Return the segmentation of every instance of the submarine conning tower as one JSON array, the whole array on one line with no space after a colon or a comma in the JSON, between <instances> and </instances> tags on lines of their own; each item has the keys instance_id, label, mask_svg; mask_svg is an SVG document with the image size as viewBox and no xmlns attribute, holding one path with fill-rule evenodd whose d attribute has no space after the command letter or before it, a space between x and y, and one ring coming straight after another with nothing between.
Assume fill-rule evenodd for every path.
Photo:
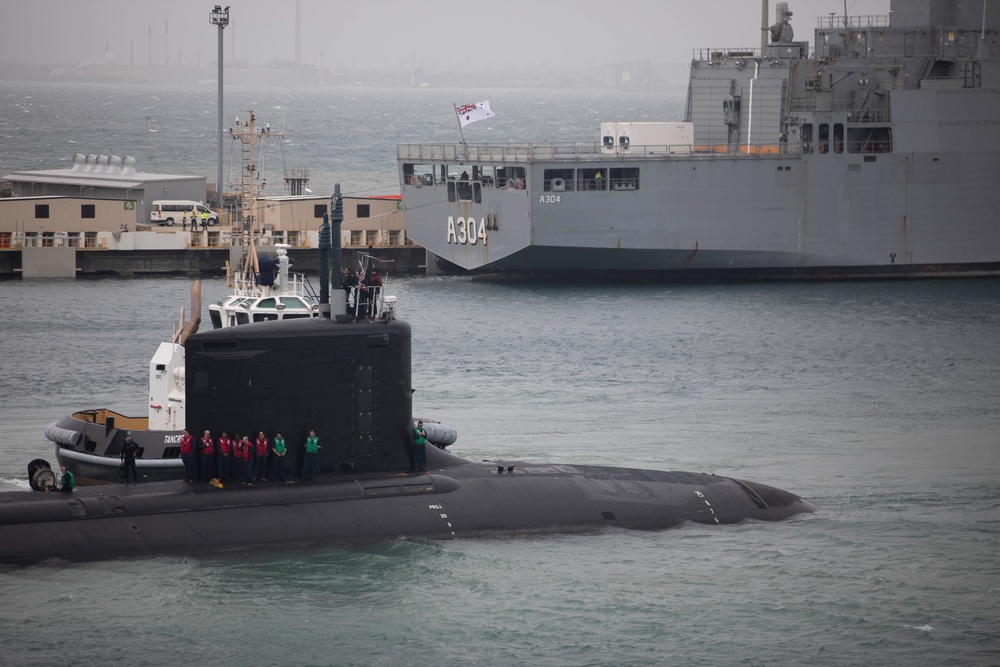
<instances>
[{"instance_id":1,"label":"submarine conning tower","mask_svg":"<svg viewBox=\"0 0 1000 667\"><path fill-rule=\"evenodd\" d=\"M186 343L187 429L196 439L208 428L216 440L222 433L248 435L252 442L261 430L269 439L281 432L288 447L286 466L288 474L297 475L302 465L305 439L313 429L320 439L319 466L321 474L355 474L408 470L411 466L412 391L411 376L411 330L407 323L397 320L374 322L316 318L273 321L218 329L192 335Z\"/></svg>"}]
</instances>

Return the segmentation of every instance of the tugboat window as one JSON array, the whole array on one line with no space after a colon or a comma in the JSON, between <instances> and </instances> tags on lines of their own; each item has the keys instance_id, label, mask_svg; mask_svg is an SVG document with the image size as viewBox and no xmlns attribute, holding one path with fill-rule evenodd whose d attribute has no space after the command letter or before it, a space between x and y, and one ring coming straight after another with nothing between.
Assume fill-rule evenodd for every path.
<instances>
[{"instance_id":1,"label":"tugboat window","mask_svg":"<svg viewBox=\"0 0 1000 667\"><path fill-rule=\"evenodd\" d=\"M327 204L314 204L314 211L313 218L322 218L327 212Z\"/></svg>"},{"instance_id":2,"label":"tugboat window","mask_svg":"<svg viewBox=\"0 0 1000 667\"><path fill-rule=\"evenodd\" d=\"M96 217L95 206L94 204L81 204L81 218L86 219L93 219Z\"/></svg>"},{"instance_id":3,"label":"tugboat window","mask_svg":"<svg viewBox=\"0 0 1000 667\"><path fill-rule=\"evenodd\" d=\"M356 218L370 218L370 204L358 204Z\"/></svg>"},{"instance_id":4,"label":"tugboat window","mask_svg":"<svg viewBox=\"0 0 1000 667\"><path fill-rule=\"evenodd\" d=\"M49 204L35 204L35 219L49 219Z\"/></svg>"}]
</instances>

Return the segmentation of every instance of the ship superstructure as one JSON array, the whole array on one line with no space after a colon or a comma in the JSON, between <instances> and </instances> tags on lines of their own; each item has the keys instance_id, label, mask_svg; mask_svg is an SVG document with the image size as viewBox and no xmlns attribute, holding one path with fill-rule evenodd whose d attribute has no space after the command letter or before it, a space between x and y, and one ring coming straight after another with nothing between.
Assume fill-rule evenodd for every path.
<instances>
[{"instance_id":1,"label":"ship superstructure","mask_svg":"<svg viewBox=\"0 0 1000 667\"><path fill-rule=\"evenodd\" d=\"M602 122L597 140L578 142L400 144L396 151L409 236L440 258L463 269L505 272L520 277L587 279L683 279L703 277L842 277L995 274L1000 272L1000 37L1000 4L974 0L893 0L888 16L829 15L817 19L813 44L795 40L788 3L777 3L768 43L757 49L709 48L694 52L684 121L656 123Z\"/></svg>"}]
</instances>

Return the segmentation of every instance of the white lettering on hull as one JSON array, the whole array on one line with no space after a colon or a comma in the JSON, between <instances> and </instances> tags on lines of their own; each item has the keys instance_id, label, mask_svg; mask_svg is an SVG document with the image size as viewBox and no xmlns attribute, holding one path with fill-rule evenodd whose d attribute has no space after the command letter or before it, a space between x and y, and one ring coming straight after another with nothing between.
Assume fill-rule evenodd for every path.
<instances>
[{"instance_id":1,"label":"white lettering on hull","mask_svg":"<svg viewBox=\"0 0 1000 667\"><path fill-rule=\"evenodd\" d=\"M484 247L487 245L487 232L486 219L482 218L477 222L474 217L458 217L457 219L452 216L448 216L447 223L447 244L472 245L477 245L480 241Z\"/></svg>"}]
</instances>

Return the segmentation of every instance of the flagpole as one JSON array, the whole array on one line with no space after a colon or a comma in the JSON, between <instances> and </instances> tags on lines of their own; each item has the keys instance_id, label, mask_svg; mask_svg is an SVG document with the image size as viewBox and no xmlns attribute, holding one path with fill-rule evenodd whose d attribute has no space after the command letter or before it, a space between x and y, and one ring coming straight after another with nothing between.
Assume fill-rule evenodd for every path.
<instances>
[{"instance_id":1,"label":"flagpole","mask_svg":"<svg viewBox=\"0 0 1000 667\"><path fill-rule=\"evenodd\" d=\"M453 102L453 107L455 114L456 119L459 125L461 139L461 143L465 145L464 133L461 122L461 119L458 114L457 109L457 105Z\"/></svg>"}]
</instances>

